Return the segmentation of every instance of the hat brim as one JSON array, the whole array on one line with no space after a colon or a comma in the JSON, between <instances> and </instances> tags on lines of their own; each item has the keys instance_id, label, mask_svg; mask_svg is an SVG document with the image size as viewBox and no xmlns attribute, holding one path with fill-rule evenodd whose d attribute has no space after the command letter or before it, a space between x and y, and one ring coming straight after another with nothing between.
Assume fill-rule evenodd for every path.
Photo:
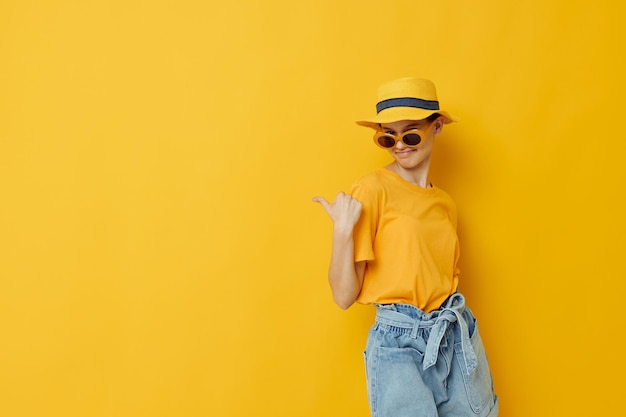
<instances>
[{"instance_id":1,"label":"hat brim","mask_svg":"<svg viewBox=\"0 0 626 417\"><path fill-rule=\"evenodd\" d=\"M442 116L446 124L459 121L459 119L445 111L437 110L429 110L416 108L402 107L396 107L392 108L389 108L382 111L374 117L355 122L359 125L376 129L383 123L391 123L403 120L423 120L436 113Z\"/></svg>"}]
</instances>

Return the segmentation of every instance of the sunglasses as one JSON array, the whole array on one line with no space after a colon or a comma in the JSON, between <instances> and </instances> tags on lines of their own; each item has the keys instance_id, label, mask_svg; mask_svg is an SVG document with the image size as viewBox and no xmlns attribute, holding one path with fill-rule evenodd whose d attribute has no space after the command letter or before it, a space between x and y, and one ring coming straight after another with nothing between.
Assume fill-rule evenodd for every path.
<instances>
[{"instance_id":1,"label":"sunglasses","mask_svg":"<svg viewBox=\"0 0 626 417\"><path fill-rule=\"evenodd\" d=\"M409 147L416 148L422 145L424 140L429 132L434 123L433 123L424 129L418 129L416 128L410 129L404 132L399 136L380 130L377 131L374 136L374 142L380 147L386 149L390 149L394 147L399 140Z\"/></svg>"}]
</instances>

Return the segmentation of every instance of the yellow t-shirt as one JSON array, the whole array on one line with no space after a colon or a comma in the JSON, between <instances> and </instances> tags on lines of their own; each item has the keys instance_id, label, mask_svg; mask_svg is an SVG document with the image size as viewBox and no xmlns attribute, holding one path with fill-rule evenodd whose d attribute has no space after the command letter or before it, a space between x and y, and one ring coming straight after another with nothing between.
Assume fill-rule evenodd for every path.
<instances>
[{"instance_id":1,"label":"yellow t-shirt","mask_svg":"<svg viewBox=\"0 0 626 417\"><path fill-rule=\"evenodd\" d=\"M457 289L459 271L457 267L459 252L456 206L449 195L438 187L422 188L408 182L395 173L386 169L378 169L357 181L352 187L351 195L363 204L362 215L354 229L355 261L367 261L362 289L356 301L362 304L373 304L404 303L411 304L427 312L439 308L443 301Z\"/></svg>"}]
</instances>

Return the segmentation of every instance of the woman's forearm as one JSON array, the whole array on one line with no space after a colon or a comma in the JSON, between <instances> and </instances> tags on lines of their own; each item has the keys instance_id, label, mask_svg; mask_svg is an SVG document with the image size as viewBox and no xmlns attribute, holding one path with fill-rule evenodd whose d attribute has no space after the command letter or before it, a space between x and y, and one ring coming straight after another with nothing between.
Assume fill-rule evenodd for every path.
<instances>
[{"instance_id":1,"label":"woman's forearm","mask_svg":"<svg viewBox=\"0 0 626 417\"><path fill-rule=\"evenodd\" d=\"M354 259L354 245L352 228L346 228L336 225L333 230L332 253L328 276L331 289L335 303L344 310L352 305L360 292L365 264L364 262L355 264Z\"/></svg>"}]
</instances>

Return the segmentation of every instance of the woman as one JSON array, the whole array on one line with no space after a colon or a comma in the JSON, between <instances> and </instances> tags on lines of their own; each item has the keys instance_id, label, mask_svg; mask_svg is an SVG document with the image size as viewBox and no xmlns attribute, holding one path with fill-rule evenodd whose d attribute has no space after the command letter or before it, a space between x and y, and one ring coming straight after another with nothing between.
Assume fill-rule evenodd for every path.
<instances>
[{"instance_id":1,"label":"woman","mask_svg":"<svg viewBox=\"0 0 626 417\"><path fill-rule=\"evenodd\" d=\"M439 136L445 124L457 121L454 117L440 109L434 84L427 79L403 78L384 83L378 90L377 115L356 123L374 129L374 143L389 152L394 162L359 179L353 186L350 194L339 193L332 204L320 196L312 199L322 205L333 221L332 253L329 271L329 280L334 300L344 310L355 302L374 305L377 311L376 320L370 331L365 353L370 408L374 417L468 416L495 417L498 412L498 403L486 357L474 316L457 290L459 272L457 266L459 254L456 207L449 195L431 183L429 175L434 137Z\"/></svg>"}]
</instances>

